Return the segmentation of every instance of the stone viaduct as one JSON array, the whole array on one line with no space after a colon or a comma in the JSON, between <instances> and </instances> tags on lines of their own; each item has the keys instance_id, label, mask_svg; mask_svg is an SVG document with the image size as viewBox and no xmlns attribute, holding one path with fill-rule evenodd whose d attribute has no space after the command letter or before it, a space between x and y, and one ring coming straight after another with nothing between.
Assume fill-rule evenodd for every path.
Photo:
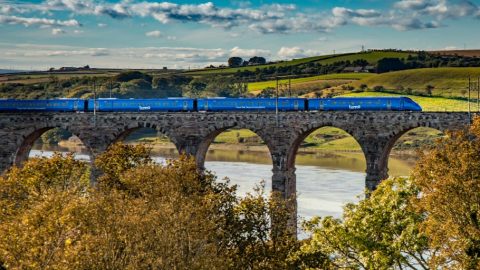
<instances>
[{"instance_id":1,"label":"stone viaduct","mask_svg":"<svg viewBox=\"0 0 480 270\"><path fill-rule=\"evenodd\" d=\"M334 112L280 112L277 119L275 113L267 112L245 112L211 113L198 112L186 113L143 112L139 113L97 113L94 117L93 113L0 113L0 171L4 171L13 165L21 165L27 158L34 142L46 131L52 128L59 127L71 132L80 138L89 151L91 160L113 143L123 139L136 129L144 127L152 128L168 136L180 152L194 156L199 167L203 168L206 154L209 146L217 135L228 129L235 128L249 129L259 135L269 148L273 165L272 190L281 192L286 198L296 193L295 161L297 150L302 141L313 131L324 126L333 126L344 130L356 139L362 149L366 159L366 188L373 190L384 179L388 177L388 156L395 142L401 135L414 128L421 127L429 127L443 131L447 129L456 129L469 124L470 118L469 113L435 112L410 112L336 111Z\"/></svg>"}]
</instances>

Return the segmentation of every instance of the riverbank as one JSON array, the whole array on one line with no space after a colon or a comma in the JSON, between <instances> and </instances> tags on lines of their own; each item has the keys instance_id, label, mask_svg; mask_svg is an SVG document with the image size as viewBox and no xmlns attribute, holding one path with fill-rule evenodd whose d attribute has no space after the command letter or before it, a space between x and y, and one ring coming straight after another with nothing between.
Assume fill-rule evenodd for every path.
<instances>
[{"instance_id":1,"label":"riverbank","mask_svg":"<svg viewBox=\"0 0 480 270\"><path fill-rule=\"evenodd\" d=\"M306 143L298 148L298 153L303 154L334 153L354 153L358 154L363 153L360 147L356 145L352 145L355 141L351 139L353 142L342 143L334 142L330 142L320 146ZM269 151L268 147L264 144L256 143L238 143L218 142L214 142L209 146L209 150L232 151L241 151L263 153L268 153ZM144 144L151 148L153 152L164 153L171 153L172 156L176 152L176 148L174 144L166 140L160 138L151 139L147 139L127 142L130 144ZM84 146L80 141L72 140L59 141L58 146L66 151L73 152L85 152ZM402 150L396 149L392 150L391 155L403 159L414 160L417 155L417 148L413 149Z\"/></svg>"}]
</instances>

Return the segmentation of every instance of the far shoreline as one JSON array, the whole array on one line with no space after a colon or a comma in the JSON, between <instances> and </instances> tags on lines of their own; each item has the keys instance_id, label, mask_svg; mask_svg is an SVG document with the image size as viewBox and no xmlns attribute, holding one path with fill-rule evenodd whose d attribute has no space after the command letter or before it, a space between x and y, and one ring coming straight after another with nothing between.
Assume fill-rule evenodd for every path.
<instances>
[{"instance_id":1,"label":"far shoreline","mask_svg":"<svg viewBox=\"0 0 480 270\"><path fill-rule=\"evenodd\" d=\"M214 143L209 146L208 150L238 151L257 152L261 152L265 153L269 152L268 146L264 145L233 144L227 143ZM334 152L345 153L352 153L359 154L364 152L360 149L331 149L325 148L303 147L298 148L298 153L303 154L330 153ZM134 145L145 145L150 148L154 151L171 150L176 150L176 146L172 143L154 143L134 141L135 142L126 142ZM80 142L65 140L59 142L57 146L68 148L68 151L74 150L75 151L79 148L83 148L83 146ZM401 157L412 158L417 155L417 150L411 149L413 150L392 150L391 155L397 157Z\"/></svg>"}]
</instances>

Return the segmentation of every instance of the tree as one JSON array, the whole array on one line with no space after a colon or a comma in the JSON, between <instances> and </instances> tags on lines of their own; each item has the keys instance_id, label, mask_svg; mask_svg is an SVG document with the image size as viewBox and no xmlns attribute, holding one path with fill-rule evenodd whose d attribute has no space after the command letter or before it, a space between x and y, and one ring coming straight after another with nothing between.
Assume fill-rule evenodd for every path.
<instances>
[{"instance_id":1,"label":"tree","mask_svg":"<svg viewBox=\"0 0 480 270\"><path fill-rule=\"evenodd\" d=\"M431 256L428 247L428 239L426 235L419 231L419 226L423 219L423 215L415 211L410 202L411 198L418 195L418 191L411 181L405 178L397 178L383 181L374 192L370 193L370 198L364 199L357 204L349 204L344 207L343 221L332 217L316 218L306 223L305 227L307 231L312 233L312 238L303 245L298 253L293 258L306 268L339 269L345 268L352 269L428 269L428 256Z\"/></svg>"},{"instance_id":2,"label":"tree","mask_svg":"<svg viewBox=\"0 0 480 270\"><path fill-rule=\"evenodd\" d=\"M150 83L152 82L152 76L149 75L138 71L126 71L128 72L123 72L115 76L115 80L118 82L127 82L132 80L139 79L144 80Z\"/></svg>"},{"instance_id":3,"label":"tree","mask_svg":"<svg viewBox=\"0 0 480 270\"><path fill-rule=\"evenodd\" d=\"M405 69L405 64L398 58L381 58L377 63L377 73L382 73L392 71L396 71Z\"/></svg>"},{"instance_id":4,"label":"tree","mask_svg":"<svg viewBox=\"0 0 480 270\"><path fill-rule=\"evenodd\" d=\"M61 140L66 140L72 136L72 135L73 134L66 130L59 128L54 128L47 131L41 135L41 137L42 143L47 144L58 144Z\"/></svg>"},{"instance_id":5,"label":"tree","mask_svg":"<svg viewBox=\"0 0 480 270\"><path fill-rule=\"evenodd\" d=\"M253 56L255 57L253 57L248 60L248 64L251 65L262 65L266 64L266 59L263 57Z\"/></svg>"},{"instance_id":6,"label":"tree","mask_svg":"<svg viewBox=\"0 0 480 270\"><path fill-rule=\"evenodd\" d=\"M186 84L185 91L186 91L185 95L191 97L197 97L201 96L202 92L206 89L207 85L205 82L200 79L196 79L198 78L194 79L187 85Z\"/></svg>"},{"instance_id":7,"label":"tree","mask_svg":"<svg viewBox=\"0 0 480 270\"><path fill-rule=\"evenodd\" d=\"M286 258L298 247L297 241L288 234L272 227L271 218L282 221L289 217L285 202L275 194L268 200L261 189L241 200L235 196L236 187L225 183L218 183L215 176L208 172L200 173L193 158L183 156L164 165L153 163L145 147L115 144L97 159L95 165L104 172L97 186L89 188L90 172L87 163L75 160L72 155L65 157L59 154L50 159L45 158L28 160L22 168L14 168L4 176L0 177L0 264L8 269L36 268L41 269L238 269L247 266L251 269L291 269L295 266Z\"/></svg>"},{"instance_id":8,"label":"tree","mask_svg":"<svg viewBox=\"0 0 480 270\"><path fill-rule=\"evenodd\" d=\"M434 86L429 84L429 86L428 84L425 88L426 93L428 96L432 96L432 91L433 91L435 87Z\"/></svg>"},{"instance_id":9,"label":"tree","mask_svg":"<svg viewBox=\"0 0 480 270\"><path fill-rule=\"evenodd\" d=\"M276 92L275 93L275 88L271 87L265 87L258 95L257 93L257 97L264 98L269 98L274 97Z\"/></svg>"},{"instance_id":10,"label":"tree","mask_svg":"<svg viewBox=\"0 0 480 270\"><path fill-rule=\"evenodd\" d=\"M421 153L419 161L413 172L412 177L415 184L419 187L421 196L414 201L419 211L427 217L421 226L431 239L431 248L438 249L439 253L432 257L432 267L436 268L465 269L480 269L480 154L480 118L476 117L471 128L454 132L450 132L443 138L439 140L431 151L425 154Z\"/></svg>"},{"instance_id":11,"label":"tree","mask_svg":"<svg viewBox=\"0 0 480 270\"><path fill-rule=\"evenodd\" d=\"M385 88L383 86L379 85L375 86L374 86L372 90L375 92L381 92L385 91Z\"/></svg>"},{"instance_id":12,"label":"tree","mask_svg":"<svg viewBox=\"0 0 480 270\"><path fill-rule=\"evenodd\" d=\"M239 57L230 57L228 60L228 66L231 67L239 67L243 65L243 59Z\"/></svg>"}]
</instances>

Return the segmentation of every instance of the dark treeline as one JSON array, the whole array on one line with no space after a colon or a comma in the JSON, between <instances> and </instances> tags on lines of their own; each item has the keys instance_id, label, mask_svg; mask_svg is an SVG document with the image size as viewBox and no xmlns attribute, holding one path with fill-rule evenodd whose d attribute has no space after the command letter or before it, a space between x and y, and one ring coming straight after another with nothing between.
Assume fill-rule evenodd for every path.
<instances>
[{"instance_id":1,"label":"dark treeline","mask_svg":"<svg viewBox=\"0 0 480 270\"><path fill-rule=\"evenodd\" d=\"M216 75L200 77L196 77L179 74L158 76L154 76L137 71L124 72L112 77L74 77L66 79L60 79L52 75L48 81L34 84L13 83L0 85L0 98L11 98L34 99L66 97L79 98L93 98L95 88L96 98L106 98L110 97L119 98L146 98L183 97L201 97L214 96L237 97L246 95L247 88L245 84L233 76Z\"/></svg>"}]
</instances>

